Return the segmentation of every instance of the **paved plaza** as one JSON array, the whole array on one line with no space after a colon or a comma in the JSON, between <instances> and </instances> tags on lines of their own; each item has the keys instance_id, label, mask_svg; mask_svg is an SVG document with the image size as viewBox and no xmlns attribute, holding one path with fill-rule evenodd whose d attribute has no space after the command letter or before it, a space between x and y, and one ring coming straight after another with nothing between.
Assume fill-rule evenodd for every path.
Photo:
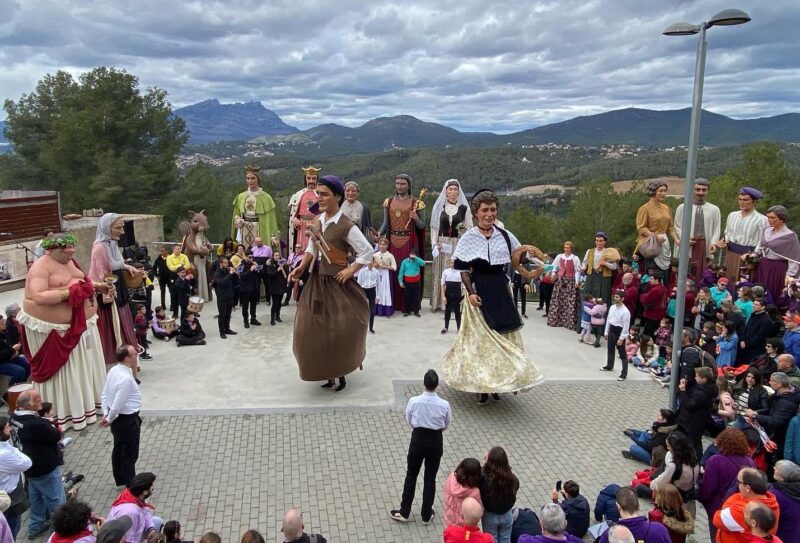
<instances>
[{"instance_id":1,"label":"paved plaza","mask_svg":"<svg viewBox=\"0 0 800 543\"><path fill-rule=\"evenodd\" d=\"M422 318L376 319L376 335L369 337L365 369L348 376L348 389L337 394L299 380L291 348L291 325L295 306L287 307L283 325L254 327L222 341L217 335L213 303L205 307L202 320L210 341L206 347L175 347L174 342L153 344L153 361L142 361L143 427L139 471L154 471L158 476L152 500L160 517L182 521L185 539L197 541L206 530L218 531L225 543L235 543L247 528L259 529L268 541L282 541L279 530L283 512L291 506L303 509L307 530L322 532L331 542L441 542L441 518L424 527L419 516L422 476L410 523L404 526L389 519L388 511L399 506L410 432L402 415L407 397L421 392L419 381L427 368L441 369L441 358L455 338L454 330L442 337L442 314L423 313ZM605 360L605 350L578 344L575 332L547 327L532 306L523 332L528 352L547 380L528 393L477 406L475 396L441 387L440 394L453 403L454 422L445 435L445 451L438 479L435 511L442 513L442 488L447 475L464 457L480 457L495 444L505 447L521 484L517 505L537 509L546 502L556 480L576 479L593 507L597 492L609 482L628 483L641 464L622 458L619 452L630 444L622 429L650 426L658 408L667 403L667 393L634 369L625 383L617 383L615 374L597 371ZM105 515L117 494L110 469L111 433L94 425L77 434L65 454L65 469L87 475L79 496ZM704 514L699 506L700 519L694 542L708 541ZM0 306L20 298L21 291L0 294ZM259 305L259 318L268 324L268 306Z\"/></svg>"}]
</instances>

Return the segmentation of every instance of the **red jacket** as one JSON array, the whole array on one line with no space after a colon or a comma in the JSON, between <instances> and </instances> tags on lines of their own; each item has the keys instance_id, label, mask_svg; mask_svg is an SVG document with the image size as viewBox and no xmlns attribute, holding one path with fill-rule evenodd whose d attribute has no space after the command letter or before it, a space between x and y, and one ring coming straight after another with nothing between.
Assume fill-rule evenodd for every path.
<instances>
[{"instance_id":1,"label":"red jacket","mask_svg":"<svg viewBox=\"0 0 800 543\"><path fill-rule=\"evenodd\" d=\"M663 284L659 283L657 284L651 284L646 292L641 295L639 301L644 307L643 318L659 321L666 315L667 295L667 291Z\"/></svg>"},{"instance_id":2,"label":"red jacket","mask_svg":"<svg viewBox=\"0 0 800 543\"><path fill-rule=\"evenodd\" d=\"M638 287L638 283L632 283L631 286L627 287L624 294L623 303L629 311L632 316L636 315L636 308L639 295Z\"/></svg>"},{"instance_id":3,"label":"red jacket","mask_svg":"<svg viewBox=\"0 0 800 543\"><path fill-rule=\"evenodd\" d=\"M737 492L724 502L721 509L714 514L713 525L718 529L716 543L748 543L751 533L744 520L744 511L746 504L750 501L759 501L771 509L776 514L776 524L770 533L774 536L777 531L778 524L780 520L780 511L778 503L774 495L770 492L762 496L758 496L750 500Z\"/></svg>"},{"instance_id":4,"label":"red jacket","mask_svg":"<svg viewBox=\"0 0 800 543\"><path fill-rule=\"evenodd\" d=\"M494 538L490 534L481 532L480 528L475 526L452 525L443 530L443 543L494 543Z\"/></svg>"}]
</instances>

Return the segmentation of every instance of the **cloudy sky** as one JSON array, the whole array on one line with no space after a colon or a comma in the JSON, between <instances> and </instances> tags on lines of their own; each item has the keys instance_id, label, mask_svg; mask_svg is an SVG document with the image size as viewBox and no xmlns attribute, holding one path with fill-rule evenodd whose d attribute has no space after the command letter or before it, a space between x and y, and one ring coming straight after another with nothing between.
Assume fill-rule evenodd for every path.
<instances>
[{"instance_id":1,"label":"cloudy sky","mask_svg":"<svg viewBox=\"0 0 800 543\"><path fill-rule=\"evenodd\" d=\"M0 99L15 99L32 90L42 76L60 69L77 74L102 65L122 68L138 76L141 87L156 86L167 90L175 108L213 97L225 102L259 100L289 123L304 129L327 121L354 126L379 116L407 114L464 130L514 131L587 114L627 107L674 109L690 106L697 37L665 37L660 34L672 21L699 22L730 6L746 10L754 20L743 26L710 29L704 107L740 119L800 111L800 0L511 0L385 0L265 0L187 1L165 0L64 0L56 1L0 0Z\"/></svg>"}]
</instances>

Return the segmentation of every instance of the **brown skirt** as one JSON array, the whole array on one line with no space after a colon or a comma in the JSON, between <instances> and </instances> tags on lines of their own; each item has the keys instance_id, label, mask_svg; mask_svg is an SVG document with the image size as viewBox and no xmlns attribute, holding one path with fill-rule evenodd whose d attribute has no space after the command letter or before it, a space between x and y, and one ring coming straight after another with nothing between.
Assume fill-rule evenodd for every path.
<instances>
[{"instance_id":1,"label":"brown skirt","mask_svg":"<svg viewBox=\"0 0 800 543\"><path fill-rule=\"evenodd\" d=\"M349 280L343 285L338 283L333 276L312 272L298 302L294 324L293 349L298 365L300 378L305 381L316 381L333 379L351 373L361 365L366 355L366 339L370 312L368 302L363 291L354 280Z\"/></svg>"}]
</instances>

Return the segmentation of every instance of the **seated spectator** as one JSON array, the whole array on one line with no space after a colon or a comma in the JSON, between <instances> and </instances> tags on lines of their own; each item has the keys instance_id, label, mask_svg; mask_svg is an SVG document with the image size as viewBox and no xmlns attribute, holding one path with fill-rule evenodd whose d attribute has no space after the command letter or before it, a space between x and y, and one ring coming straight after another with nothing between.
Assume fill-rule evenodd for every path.
<instances>
[{"instance_id":1,"label":"seated spectator","mask_svg":"<svg viewBox=\"0 0 800 543\"><path fill-rule=\"evenodd\" d=\"M560 504L561 508L563 509L567 524L566 531L575 536L582 538L588 530L590 522L590 506L588 501L584 496L580 495L580 487L575 481L569 480L564 483L561 493L564 499ZM554 503L559 503L559 491L554 489L551 496Z\"/></svg>"},{"instance_id":2,"label":"seated spectator","mask_svg":"<svg viewBox=\"0 0 800 543\"><path fill-rule=\"evenodd\" d=\"M622 450L622 456L629 459L636 459L649 465L651 461L652 450L657 446L666 447L667 435L677 428L675 413L669 409L661 408L659 413L650 430L642 431L634 429L627 429L622 432L631 439L634 443L628 450Z\"/></svg>"},{"instance_id":3,"label":"seated spectator","mask_svg":"<svg viewBox=\"0 0 800 543\"><path fill-rule=\"evenodd\" d=\"M126 541L125 537L129 530L131 530L133 524L131 518L127 516L122 516L113 520L109 520L102 524L97 534L96 539L96 543L123 543Z\"/></svg>"},{"instance_id":4,"label":"seated spectator","mask_svg":"<svg viewBox=\"0 0 800 543\"><path fill-rule=\"evenodd\" d=\"M156 306L154 317L151 322L151 328L154 337L161 340L169 341L178 334L178 329L168 332L166 329L162 328L163 322L167 318L165 306Z\"/></svg>"},{"instance_id":5,"label":"seated spectator","mask_svg":"<svg viewBox=\"0 0 800 543\"><path fill-rule=\"evenodd\" d=\"M188 311L185 318L182 322L178 335L176 338L176 346L179 347L185 345L206 345L205 334L196 313Z\"/></svg>"},{"instance_id":6,"label":"seated spectator","mask_svg":"<svg viewBox=\"0 0 800 543\"><path fill-rule=\"evenodd\" d=\"M710 457L705 463L703 476L698 489L698 500L705 508L708 518L712 519L714 515L721 507L731 488L736 488L736 478L740 470L746 467L755 468L755 464L749 456L749 446L746 436L741 430L734 428L728 428L719 434L715 441L718 452ZM708 524L712 542L714 541L716 532L713 524Z\"/></svg>"},{"instance_id":7,"label":"seated spectator","mask_svg":"<svg viewBox=\"0 0 800 543\"><path fill-rule=\"evenodd\" d=\"M633 535L630 530L626 527L621 525L614 525L609 528L609 537L608 539L609 543L637 543L634 539Z\"/></svg>"},{"instance_id":8,"label":"seated spectator","mask_svg":"<svg viewBox=\"0 0 800 543\"><path fill-rule=\"evenodd\" d=\"M620 487L618 484L609 484L601 490L596 499L594 511L594 517L597 522L605 522L609 524L617 523L620 519L620 514L616 502L616 494Z\"/></svg>"},{"instance_id":9,"label":"seated spectator","mask_svg":"<svg viewBox=\"0 0 800 543\"><path fill-rule=\"evenodd\" d=\"M221 537L215 532L207 532L200 538L199 543L221 543Z\"/></svg>"},{"instance_id":10,"label":"seated spectator","mask_svg":"<svg viewBox=\"0 0 800 543\"><path fill-rule=\"evenodd\" d=\"M483 509L480 503L474 497L467 497L460 503L461 507L459 514L462 520L456 524L452 524L446 527L443 532L443 539L444 543L493 543L494 540L490 534L484 533L480 530L479 523L483 514Z\"/></svg>"},{"instance_id":11,"label":"seated spectator","mask_svg":"<svg viewBox=\"0 0 800 543\"><path fill-rule=\"evenodd\" d=\"M653 522L660 523L666 526L672 543L685 543L687 535L694 533L694 519L688 510L684 505L680 492L673 484L665 484L656 492L655 501L655 508L648 513L648 521Z\"/></svg>"},{"instance_id":12,"label":"seated spectator","mask_svg":"<svg viewBox=\"0 0 800 543\"><path fill-rule=\"evenodd\" d=\"M768 491L767 477L761 472L752 468L743 468L737 475L738 490L725 501L720 510L715 513L713 519L713 525L718 529L716 543L747 543L752 532L745 519L745 506L750 502L756 501L761 503L773 511L778 519L780 515L778 503L774 495ZM777 530L777 526L770 532L774 535Z\"/></svg>"},{"instance_id":13,"label":"seated spectator","mask_svg":"<svg viewBox=\"0 0 800 543\"><path fill-rule=\"evenodd\" d=\"M8 322L0 313L0 374L10 376L9 386L22 382L26 382L30 374L30 365L25 356L21 354L22 350L21 343L10 343L7 337L7 326Z\"/></svg>"},{"instance_id":14,"label":"seated spectator","mask_svg":"<svg viewBox=\"0 0 800 543\"><path fill-rule=\"evenodd\" d=\"M749 502L745 507L745 521L749 529L751 534L748 540L749 543L783 543L783 539L777 535L774 536L770 535L775 526L777 520L775 513L763 504L756 502Z\"/></svg>"},{"instance_id":15,"label":"seated spectator","mask_svg":"<svg viewBox=\"0 0 800 543\"><path fill-rule=\"evenodd\" d=\"M719 392L716 415L722 419L726 425L736 419L737 411L737 405L733 398L733 392L730 382L723 376L719 376L716 380L717 388Z\"/></svg>"},{"instance_id":16,"label":"seated spectator","mask_svg":"<svg viewBox=\"0 0 800 543\"><path fill-rule=\"evenodd\" d=\"M646 517L640 514L639 509L639 500L634 490L629 487L621 487L616 494L616 502L620 515L620 520L618 524L627 527L633 535L635 541L644 541L647 543L671 543L669 533L666 527L662 524L649 522ZM608 543L610 534L608 530L600 536L600 543Z\"/></svg>"},{"instance_id":17,"label":"seated spectator","mask_svg":"<svg viewBox=\"0 0 800 543\"><path fill-rule=\"evenodd\" d=\"M132 525L125 535L125 543L140 543L149 532L159 530L163 522L159 517L155 517L152 513L153 507L145 501L152 495L152 487L157 477L151 472L142 472L134 476L126 489L122 491L113 503L107 519L112 520L125 516L130 518Z\"/></svg>"},{"instance_id":18,"label":"seated spectator","mask_svg":"<svg viewBox=\"0 0 800 543\"><path fill-rule=\"evenodd\" d=\"M759 412L766 411L768 407L768 402L770 394L770 389L762 385L762 381L761 372L756 368L750 368L747 369L741 388L736 389L737 413L737 418L732 424L733 427L744 429L751 426L745 417L748 410Z\"/></svg>"},{"instance_id":19,"label":"seated spectator","mask_svg":"<svg viewBox=\"0 0 800 543\"><path fill-rule=\"evenodd\" d=\"M567 521L563 510L558 504L552 503L542 507L540 519L542 534L534 536L524 535L520 536L519 543L552 543L557 542L580 543L581 539L566 531Z\"/></svg>"},{"instance_id":20,"label":"seated spectator","mask_svg":"<svg viewBox=\"0 0 800 543\"><path fill-rule=\"evenodd\" d=\"M717 330L717 323L709 322L704 323L703 327L699 333L697 333L692 329L697 337L696 344L699 347L705 352L716 358L718 349L718 346L716 342Z\"/></svg>"},{"instance_id":21,"label":"seated spectator","mask_svg":"<svg viewBox=\"0 0 800 543\"><path fill-rule=\"evenodd\" d=\"M791 385L796 388L800 388L800 368L797 367L795 359L793 355L786 353L778 355L777 360L777 371L784 373L789 379Z\"/></svg>"},{"instance_id":22,"label":"seated spectator","mask_svg":"<svg viewBox=\"0 0 800 543\"><path fill-rule=\"evenodd\" d=\"M240 543L266 543L264 537L256 530L250 529L243 534L241 538Z\"/></svg>"},{"instance_id":23,"label":"seated spectator","mask_svg":"<svg viewBox=\"0 0 800 543\"><path fill-rule=\"evenodd\" d=\"M537 514L532 510L528 508L522 508L514 507L512 510L512 519L513 519L511 535L511 543L518 543L519 538L525 534L533 536L541 534L540 521Z\"/></svg>"},{"instance_id":24,"label":"seated spectator","mask_svg":"<svg viewBox=\"0 0 800 543\"><path fill-rule=\"evenodd\" d=\"M710 287L709 292L712 300L718 308L719 308L724 300L732 301L732 297L730 292L728 289L729 281L727 277L720 277L714 286Z\"/></svg>"},{"instance_id":25,"label":"seated spectator","mask_svg":"<svg viewBox=\"0 0 800 543\"><path fill-rule=\"evenodd\" d=\"M445 483L444 492L444 527L462 523L461 512L461 505L464 499L469 498L476 499L480 505L481 463L474 458L463 459L454 472L449 475Z\"/></svg>"},{"instance_id":26,"label":"seated spectator","mask_svg":"<svg viewBox=\"0 0 800 543\"><path fill-rule=\"evenodd\" d=\"M776 498L780 512L780 518L777 528L777 536L784 541L788 542L796 539L800 533L800 466L787 460L780 460L776 463L774 472L775 482L771 487L771 492Z\"/></svg>"},{"instance_id":27,"label":"seated spectator","mask_svg":"<svg viewBox=\"0 0 800 543\"><path fill-rule=\"evenodd\" d=\"M48 543L95 543L95 537L91 529L92 519L92 510L88 505L80 501L73 499L66 502L54 512L51 518L51 522L54 532L49 538Z\"/></svg>"},{"instance_id":28,"label":"seated spectator","mask_svg":"<svg viewBox=\"0 0 800 543\"><path fill-rule=\"evenodd\" d=\"M301 511L297 509L289 509L284 516L281 531L284 535L284 543L311 543L310 535L304 532L304 525ZM320 534L312 534L315 538L314 543L327 543L327 540Z\"/></svg>"},{"instance_id":29,"label":"seated spectator","mask_svg":"<svg viewBox=\"0 0 800 543\"><path fill-rule=\"evenodd\" d=\"M749 421L756 421L767 433L777 446L773 456L777 459L783 458L783 450L790 420L797 414L800 403L800 390L796 389L790 385L788 377L779 370L771 376L769 384L775 392L768 400L768 405L766 411L757 412L750 409L746 410L745 415Z\"/></svg>"},{"instance_id":30,"label":"seated spectator","mask_svg":"<svg viewBox=\"0 0 800 543\"><path fill-rule=\"evenodd\" d=\"M167 543L183 543L182 538L181 540L182 534L181 530L182 528L180 522L176 520L170 520L165 523L162 528L162 532L164 535Z\"/></svg>"},{"instance_id":31,"label":"seated spectator","mask_svg":"<svg viewBox=\"0 0 800 543\"><path fill-rule=\"evenodd\" d=\"M755 359L749 366L757 368L761 374L762 382L766 383L773 372L778 371L778 358L784 351L784 344L782 340L778 338L768 338L766 342L764 355Z\"/></svg>"},{"instance_id":32,"label":"seated spectator","mask_svg":"<svg viewBox=\"0 0 800 543\"><path fill-rule=\"evenodd\" d=\"M650 483L651 491L656 492L663 486L670 483L676 486L681 492L683 500L694 517L696 494L695 488L700 476L700 468L695 451L688 439L678 431L671 433L667 439L667 448L668 452L664 471Z\"/></svg>"}]
</instances>

